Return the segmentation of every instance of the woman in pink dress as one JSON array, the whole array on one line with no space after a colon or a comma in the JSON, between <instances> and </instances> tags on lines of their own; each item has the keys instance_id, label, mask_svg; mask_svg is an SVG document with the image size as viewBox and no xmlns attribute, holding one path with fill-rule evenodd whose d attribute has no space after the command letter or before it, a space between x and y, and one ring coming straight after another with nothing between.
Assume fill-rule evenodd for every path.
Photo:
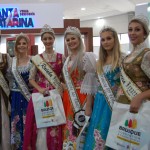
<instances>
[{"instance_id":1,"label":"woman in pink dress","mask_svg":"<svg viewBox=\"0 0 150 150\"><path fill-rule=\"evenodd\" d=\"M35 117L33 104L33 100L31 99L28 106L27 113L26 122L25 133L23 149L26 150L62 150L62 125L50 127L44 128L37 128ZM53 46L55 39L55 35L53 29L48 26L49 25L44 25L44 26L41 32L41 39L45 47L45 50L40 56L45 62L51 66L51 68L55 73L60 80L62 79L62 68L64 60L65 60L63 55L54 51ZM54 87L45 77L39 69L34 65L33 66L30 72L30 74L29 81L34 88L34 92L38 92L44 95L46 94L48 90L50 90L54 89Z\"/></svg>"}]
</instances>

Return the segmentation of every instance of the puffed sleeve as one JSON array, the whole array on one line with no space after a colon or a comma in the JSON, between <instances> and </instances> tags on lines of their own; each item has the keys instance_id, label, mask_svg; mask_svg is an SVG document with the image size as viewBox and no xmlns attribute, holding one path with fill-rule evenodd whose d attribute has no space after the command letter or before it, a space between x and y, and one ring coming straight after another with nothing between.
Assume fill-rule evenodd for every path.
<instances>
[{"instance_id":1,"label":"puffed sleeve","mask_svg":"<svg viewBox=\"0 0 150 150\"><path fill-rule=\"evenodd\" d=\"M149 51L147 52L146 52L143 58L141 65L141 67L144 72L149 78L150 80L150 51Z\"/></svg>"},{"instance_id":2,"label":"puffed sleeve","mask_svg":"<svg viewBox=\"0 0 150 150\"><path fill-rule=\"evenodd\" d=\"M37 72L37 68L32 62L31 70L30 68L29 81L31 79L35 80Z\"/></svg>"},{"instance_id":3,"label":"puffed sleeve","mask_svg":"<svg viewBox=\"0 0 150 150\"><path fill-rule=\"evenodd\" d=\"M9 73L10 69L11 71L12 59L9 55L10 54L7 54L7 58L8 66L7 70Z\"/></svg>"},{"instance_id":4,"label":"puffed sleeve","mask_svg":"<svg viewBox=\"0 0 150 150\"><path fill-rule=\"evenodd\" d=\"M90 52L86 52L83 58L83 69L86 73L83 80L81 87L81 93L88 94L92 94L92 95L96 93L98 88L98 84L99 86L98 81L96 75L96 57L94 53Z\"/></svg>"}]
</instances>

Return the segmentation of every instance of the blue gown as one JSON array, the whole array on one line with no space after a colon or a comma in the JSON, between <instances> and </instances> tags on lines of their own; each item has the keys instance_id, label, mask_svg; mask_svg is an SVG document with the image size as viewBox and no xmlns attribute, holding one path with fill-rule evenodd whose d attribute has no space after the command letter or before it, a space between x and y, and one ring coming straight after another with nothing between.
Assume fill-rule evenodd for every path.
<instances>
[{"instance_id":1,"label":"blue gown","mask_svg":"<svg viewBox=\"0 0 150 150\"><path fill-rule=\"evenodd\" d=\"M101 86L98 87L98 91L96 94L94 101L93 111L90 120L90 122L87 133L84 148L84 150L101 150L106 149L105 144L105 143L107 136L110 123L111 117L112 112L107 102L104 94L103 93ZM116 96L117 90L120 84L120 80L119 78L120 74L120 70L121 69L117 68L113 71L110 70L111 66L109 65L108 65L104 67L104 70L105 76L109 82L111 86L111 88L115 96Z\"/></svg>"},{"instance_id":2,"label":"blue gown","mask_svg":"<svg viewBox=\"0 0 150 150\"><path fill-rule=\"evenodd\" d=\"M17 83L14 78L13 78L11 82L11 94L10 92L11 98L11 145L13 145L15 146L15 150L22 150L23 140L24 130L25 126L26 112L28 104L28 102L24 97L22 93L21 93ZM18 70L22 78L28 86L29 84L29 71L31 67L31 65L29 62L27 66L20 66L19 65Z\"/></svg>"}]
</instances>

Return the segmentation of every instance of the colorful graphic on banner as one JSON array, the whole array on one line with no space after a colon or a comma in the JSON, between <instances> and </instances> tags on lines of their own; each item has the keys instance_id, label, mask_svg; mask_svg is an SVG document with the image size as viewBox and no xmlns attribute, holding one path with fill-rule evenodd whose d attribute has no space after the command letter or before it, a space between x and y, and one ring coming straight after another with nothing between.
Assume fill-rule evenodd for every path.
<instances>
[{"instance_id":1,"label":"colorful graphic on banner","mask_svg":"<svg viewBox=\"0 0 150 150\"><path fill-rule=\"evenodd\" d=\"M35 16L35 13L33 12L31 12L27 9L24 10L24 9L19 10L19 8L0 8L0 27L1 29L5 28L3 29L19 28L33 28L34 26L34 20L33 16Z\"/></svg>"}]
</instances>

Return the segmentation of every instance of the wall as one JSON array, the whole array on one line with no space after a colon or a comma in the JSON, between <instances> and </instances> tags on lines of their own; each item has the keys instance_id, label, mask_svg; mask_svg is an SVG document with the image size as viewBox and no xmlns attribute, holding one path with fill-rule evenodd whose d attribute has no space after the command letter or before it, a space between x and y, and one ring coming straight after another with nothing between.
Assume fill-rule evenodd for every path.
<instances>
[{"instance_id":1,"label":"wall","mask_svg":"<svg viewBox=\"0 0 150 150\"><path fill-rule=\"evenodd\" d=\"M99 33L101 29L105 26L110 26L112 27L117 31L121 45L121 48L122 52L126 53L127 55L129 52L129 41L127 38L126 42L122 42L123 39L121 39L122 35L121 37L122 34L127 34L128 30L128 23L130 19L134 16L134 12L130 12L130 13L108 17L102 19L98 19L86 21L81 21L80 24L81 27L93 27L93 36L95 37L99 37ZM99 45L94 45L95 42L93 40L93 51L98 57L99 50L100 40L100 38L98 42L97 40L97 44L99 41Z\"/></svg>"},{"instance_id":2,"label":"wall","mask_svg":"<svg viewBox=\"0 0 150 150\"><path fill-rule=\"evenodd\" d=\"M81 21L80 24L81 27L93 27L93 36L99 36L99 33L103 26L110 26L114 28L115 28L118 33L127 33L128 27L128 22L129 18L135 14L131 12L132 13L125 14L114 16L109 17L102 19L98 19L86 21Z\"/></svg>"}]
</instances>

